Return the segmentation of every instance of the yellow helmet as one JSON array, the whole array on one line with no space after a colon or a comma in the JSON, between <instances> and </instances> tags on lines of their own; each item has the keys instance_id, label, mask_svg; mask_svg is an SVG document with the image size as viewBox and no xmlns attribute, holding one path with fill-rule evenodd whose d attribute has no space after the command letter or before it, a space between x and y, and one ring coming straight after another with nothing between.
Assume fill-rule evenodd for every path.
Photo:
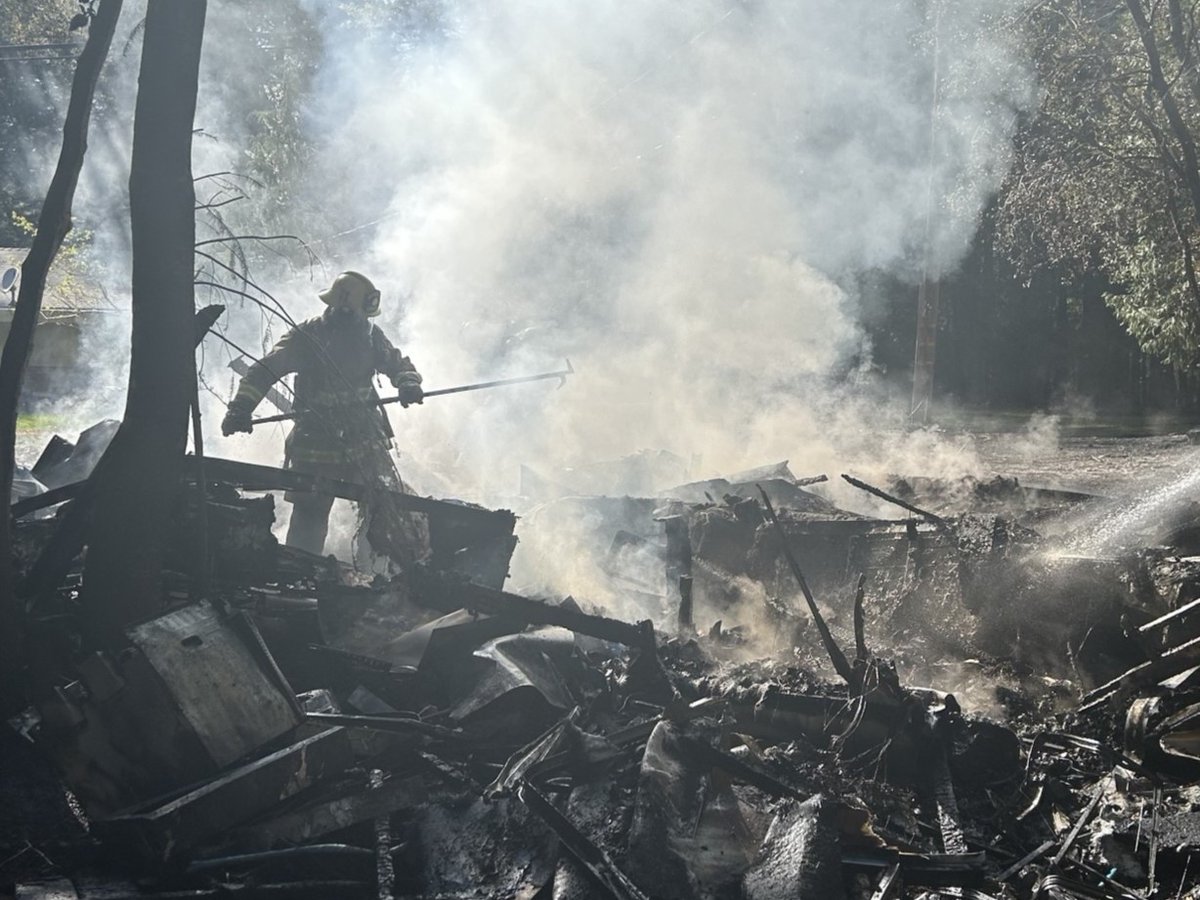
<instances>
[{"instance_id":1,"label":"yellow helmet","mask_svg":"<svg viewBox=\"0 0 1200 900\"><path fill-rule=\"evenodd\" d=\"M331 286L325 291L319 293L320 300L331 307L353 309L368 317L378 316L380 309L380 293L369 279L355 271L345 271L336 276Z\"/></svg>"}]
</instances>

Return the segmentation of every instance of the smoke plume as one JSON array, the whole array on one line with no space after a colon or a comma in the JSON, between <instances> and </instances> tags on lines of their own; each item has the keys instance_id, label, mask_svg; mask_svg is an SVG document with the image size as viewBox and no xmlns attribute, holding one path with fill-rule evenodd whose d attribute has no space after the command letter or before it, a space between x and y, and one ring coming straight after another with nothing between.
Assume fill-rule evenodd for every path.
<instances>
[{"instance_id":1,"label":"smoke plume","mask_svg":"<svg viewBox=\"0 0 1200 900\"><path fill-rule=\"evenodd\" d=\"M559 392L548 382L434 399L409 411L392 408L404 473L425 489L495 504L515 495L522 463L555 480L567 469L651 450L672 452L696 478L788 458L797 474L850 469L866 477L888 470L957 475L978 466L971 448L901 428L906 410L872 369L854 283L865 272L883 272L915 284L924 272L949 273L970 243L981 208L1007 171L1015 116L1032 102L1032 82L1013 39L1018 0L963 4L910 0L829 0L799 5L781 0L594 2L436 0L378 6L293 0L256 6L210 1L197 120L195 174L239 171L251 157L278 42L312 50L293 106L311 151L285 173L287 192L272 197L273 216L318 253L318 266L290 266L255 246L256 274L296 320L321 312L316 293L341 269L365 271L385 292L381 325L424 372L427 388L561 368L567 357L578 371ZM88 162L80 208L91 202L114 296L127 289L124 189L136 67L138 4L127 5L128 53L117 47L108 71L112 100L96 121L106 151ZM287 326L250 304L232 302L224 325L230 338L253 353L262 352ZM232 384L226 349L210 340L205 346L206 422L214 432ZM209 439L219 453L279 461L283 429L260 429L252 438ZM265 197L247 185L248 199L224 211L230 220L249 227ZM127 322L96 345L123 372ZM268 14L290 24L286 32L244 38Z\"/></svg>"},{"instance_id":2,"label":"smoke plume","mask_svg":"<svg viewBox=\"0 0 1200 900\"><path fill-rule=\"evenodd\" d=\"M337 246L330 267L366 270L385 287L384 327L404 343L432 386L560 367L567 356L579 371L560 394L537 385L434 401L395 420L411 451L464 488L494 494L514 490L518 463L565 466L661 447L698 462L697 476L790 457L796 471L821 471L887 423L865 388L846 390L868 352L849 285L855 273L881 269L916 280L924 266L927 225L932 267L947 272L967 248L982 204L1006 171L1014 112L1030 100L1030 84L1003 26L1010 4L933 5L869 1L796 5L782 1L568 5L527 0L511 4L453 3L440 8L442 28L403 52L359 41L327 3L310 7L331 36L309 111L319 144L312 184L340 230L375 221ZM868 459L883 468L898 466L892 450L871 437Z\"/></svg>"}]
</instances>

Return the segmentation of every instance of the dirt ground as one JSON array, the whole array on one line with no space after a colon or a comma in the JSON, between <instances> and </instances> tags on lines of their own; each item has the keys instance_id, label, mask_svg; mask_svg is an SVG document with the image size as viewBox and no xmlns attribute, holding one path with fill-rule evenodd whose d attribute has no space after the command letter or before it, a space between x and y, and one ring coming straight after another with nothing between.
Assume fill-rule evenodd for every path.
<instances>
[{"instance_id":1,"label":"dirt ground","mask_svg":"<svg viewBox=\"0 0 1200 900\"><path fill-rule=\"evenodd\" d=\"M1064 436L1040 449L1034 449L1012 433L983 433L974 435L976 446L990 474L1016 476L1024 486L1075 490L1109 496L1134 493L1141 489L1165 484L1191 474L1200 463L1200 446L1191 443L1185 433L1134 437L1084 436Z\"/></svg>"},{"instance_id":2,"label":"dirt ground","mask_svg":"<svg viewBox=\"0 0 1200 900\"><path fill-rule=\"evenodd\" d=\"M974 446L986 469L986 475L1016 476L1023 486L1064 489L1115 497L1134 495L1145 489L1162 486L1191 474L1200 466L1200 444L1193 444L1185 432L1137 436L1065 435L1032 442L1026 434L1018 431L977 431L947 437L956 440L966 437ZM36 421L18 429L16 451L17 462L28 467L35 463L47 442L56 432L53 422ZM63 429L58 432L71 439L78 437L74 431ZM899 474L919 476L926 473L913 471Z\"/></svg>"}]
</instances>

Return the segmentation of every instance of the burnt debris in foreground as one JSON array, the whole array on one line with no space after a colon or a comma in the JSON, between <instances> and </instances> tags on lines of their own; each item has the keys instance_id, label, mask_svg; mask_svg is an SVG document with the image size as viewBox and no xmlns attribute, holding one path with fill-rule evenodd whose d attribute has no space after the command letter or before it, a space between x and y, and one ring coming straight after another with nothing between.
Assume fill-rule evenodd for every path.
<instances>
[{"instance_id":1,"label":"burnt debris in foreground","mask_svg":"<svg viewBox=\"0 0 1200 900\"><path fill-rule=\"evenodd\" d=\"M1084 495L1024 488L1011 479L951 483L896 479L883 487L845 477L904 516L889 520L847 513L806 489L785 464L641 498L574 498L546 505L535 517L543 530L587 520L598 580L647 615L629 622L578 598L521 596L504 590L517 522L512 512L396 494L398 507L427 517L431 551L425 564L368 582L341 563L280 546L272 535L273 500L247 492L317 489L358 500L362 488L214 458L189 467L178 504L161 616L126 625L120 646L95 646L80 608L77 513L95 451L57 440L46 449L15 506L17 553L30 636L29 707L0 737L0 884L25 900L242 897L649 898L1156 898L1200 895L1200 555L1200 533L1186 515L1162 534L1099 555L1067 554L1050 536L1100 501Z\"/></svg>"}]
</instances>

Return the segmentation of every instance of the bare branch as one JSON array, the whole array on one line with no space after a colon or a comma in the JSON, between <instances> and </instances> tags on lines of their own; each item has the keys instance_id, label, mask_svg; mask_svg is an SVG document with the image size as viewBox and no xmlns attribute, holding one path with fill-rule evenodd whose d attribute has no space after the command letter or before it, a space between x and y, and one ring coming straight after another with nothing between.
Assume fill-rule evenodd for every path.
<instances>
[{"instance_id":1,"label":"bare branch","mask_svg":"<svg viewBox=\"0 0 1200 900\"><path fill-rule=\"evenodd\" d=\"M280 301L269 292L254 282L243 272L237 270L208 253L197 250L196 255L203 257L240 280L248 287L258 292L270 301L278 309L271 311L291 326L297 324Z\"/></svg>"},{"instance_id":2,"label":"bare branch","mask_svg":"<svg viewBox=\"0 0 1200 900\"><path fill-rule=\"evenodd\" d=\"M244 200L248 198L243 195L219 201L209 201L195 206L196 211L207 210L212 210Z\"/></svg>"},{"instance_id":3,"label":"bare branch","mask_svg":"<svg viewBox=\"0 0 1200 900\"><path fill-rule=\"evenodd\" d=\"M1169 120L1172 132L1182 154L1182 176L1192 199L1196 219L1200 222L1200 160L1193 137L1184 120L1164 75L1155 37L1139 0L1125 0L1136 25L1150 66L1150 84L1157 95Z\"/></svg>"}]
</instances>

